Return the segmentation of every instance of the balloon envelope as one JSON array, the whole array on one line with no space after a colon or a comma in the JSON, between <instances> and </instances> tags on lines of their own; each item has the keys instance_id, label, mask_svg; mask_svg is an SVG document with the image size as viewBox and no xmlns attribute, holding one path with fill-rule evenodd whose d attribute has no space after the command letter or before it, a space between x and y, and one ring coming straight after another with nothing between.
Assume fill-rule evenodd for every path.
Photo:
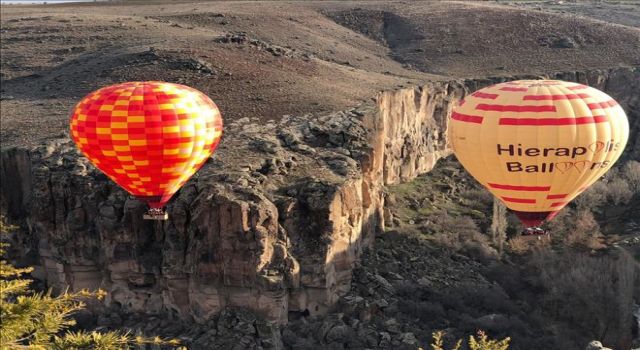
<instances>
[{"instance_id":1,"label":"balloon envelope","mask_svg":"<svg viewBox=\"0 0 640 350\"><path fill-rule=\"evenodd\" d=\"M216 105L205 94L186 86L161 82L129 82L105 87L89 94L76 105L71 117L71 136L83 154L110 178L136 197L148 203L151 208L161 208L182 185L199 169L215 150L222 136L222 118Z\"/></svg>"},{"instance_id":2,"label":"balloon envelope","mask_svg":"<svg viewBox=\"0 0 640 350\"><path fill-rule=\"evenodd\" d=\"M539 226L543 221L553 218L564 206L607 172L622 153L628 139L629 127L625 113L615 100L601 91L581 84L552 80L522 80L503 83L484 88L468 96L455 108L450 118L449 137L454 153L465 169L518 216L525 226Z\"/></svg>"}]
</instances>

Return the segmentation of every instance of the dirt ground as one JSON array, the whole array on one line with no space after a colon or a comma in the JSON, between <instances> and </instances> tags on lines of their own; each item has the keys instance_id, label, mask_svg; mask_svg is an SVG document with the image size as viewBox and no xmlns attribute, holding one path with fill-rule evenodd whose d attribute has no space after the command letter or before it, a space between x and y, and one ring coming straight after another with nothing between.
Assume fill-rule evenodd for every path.
<instances>
[{"instance_id":1,"label":"dirt ground","mask_svg":"<svg viewBox=\"0 0 640 350\"><path fill-rule=\"evenodd\" d=\"M558 1L542 1L538 0L530 1L522 0L518 1L506 0L497 0L497 3L514 6L520 8L526 9L543 10L549 12L570 15L577 15L583 17L589 17L611 23L634 27L640 27L640 12L639 5L637 0L624 0L616 1L588 0Z\"/></svg>"},{"instance_id":2,"label":"dirt ground","mask_svg":"<svg viewBox=\"0 0 640 350\"><path fill-rule=\"evenodd\" d=\"M3 147L36 145L49 138L67 135L68 112L82 96L102 86L128 80L162 80L190 85L207 93L221 108L225 120L249 117L270 120L289 114L321 113L343 109L374 97L378 91L432 80L522 74L640 65L640 4L630 1L606 2L408 2L342 2L334 1L312 2L201 2L116 1L107 3L96 3L25 6L5 5L1 7L1 141Z\"/></svg>"}]
</instances>

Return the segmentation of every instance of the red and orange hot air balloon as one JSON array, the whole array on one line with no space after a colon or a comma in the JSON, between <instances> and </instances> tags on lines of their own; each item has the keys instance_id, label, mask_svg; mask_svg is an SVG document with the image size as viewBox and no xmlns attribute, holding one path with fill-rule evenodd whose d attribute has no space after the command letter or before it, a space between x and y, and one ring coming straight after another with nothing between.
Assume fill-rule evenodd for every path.
<instances>
[{"instance_id":1,"label":"red and orange hot air balloon","mask_svg":"<svg viewBox=\"0 0 640 350\"><path fill-rule=\"evenodd\" d=\"M163 210L164 206L186 181L200 168L216 149L222 134L222 119L216 104L203 93L187 86L162 82L127 82L106 87L89 94L78 103L71 116L71 136L83 154L105 174L135 197L147 203L150 209L144 218L151 219L166 219L167 215Z\"/></svg>"},{"instance_id":2,"label":"red and orange hot air balloon","mask_svg":"<svg viewBox=\"0 0 640 350\"><path fill-rule=\"evenodd\" d=\"M468 96L454 110L450 119L449 140L456 156L467 171L514 212L525 226L538 226L546 220L550 220L568 203L601 177L622 154L629 136L629 125L624 111L610 96L596 89L580 84L554 80L522 80L503 83L481 89Z\"/></svg>"}]
</instances>

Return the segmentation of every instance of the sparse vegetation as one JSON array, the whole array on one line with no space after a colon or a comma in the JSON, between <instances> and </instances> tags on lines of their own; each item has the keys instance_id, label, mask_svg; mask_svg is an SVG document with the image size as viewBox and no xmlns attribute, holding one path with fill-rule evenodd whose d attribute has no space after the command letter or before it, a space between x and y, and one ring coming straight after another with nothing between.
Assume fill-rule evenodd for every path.
<instances>
[{"instance_id":1,"label":"sparse vegetation","mask_svg":"<svg viewBox=\"0 0 640 350\"><path fill-rule=\"evenodd\" d=\"M546 251L535 254L529 264L533 286L542 288L539 305L544 312L553 318L580 328L589 338L599 340L606 344L615 344L615 349L628 349L631 345L631 332L633 291L637 278L633 258L624 252L599 256L591 256L575 252L555 253Z\"/></svg>"},{"instance_id":2,"label":"sparse vegetation","mask_svg":"<svg viewBox=\"0 0 640 350\"><path fill-rule=\"evenodd\" d=\"M622 168L622 172L627 181L629 185L632 189L636 189L640 188L640 161L630 160Z\"/></svg>"},{"instance_id":3,"label":"sparse vegetation","mask_svg":"<svg viewBox=\"0 0 640 350\"><path fill-rule=\"evenodd\" d=\"M418 214L416 222L428 222L416 233L454 252L463 254L487 266L482 275L500 286L490 292L474 283L466 288L448 288L445 295L431 294L427 302L407 302L402 310L411 314L416 310L428 311L434 317L442 317L455 324L457 329L469 329L477 325L476 315L491 312L498 316L491 323L493 335L513 335L512 349L531 348L534 343L547 348L582 349L590 340L597 340L614 349L630 349L632 342L632 305L640 298L636 264L633 257L622 249L613 249L609 243L624 238L624 231L618 230L621 222L629 222L639 197L640 163L632 160L612 171L581 195L547 224L552 235L543 237L520 236L521 226L511 213L502 214L499 207L483 198L492 196L478 184L461 178L466 175L455 173L455 164L445 161L426 177L415 180L418 184L402 185L419 187L415 193L405 192L395 198L399 206L414 201L432 209L428 212ZM475 244L500 251L502 231L506 240L504 254L482 259L468 248ZM455 187L455 194L443 197L426 190L430 186ZM535 340L528 335L526 329L531 327L537 329L538 335ZM454 317L444 310L457 310L466 316ZM406 206L403 215L410 217L417 214ZM490 301L495 295L500 295L500 303ZM417 291L408 287L407 298ZM402 221L401 229L412 226ZM472 211L484 212L483 218ZM493 216L487 214L492 209Z\"/></svg>"},{"instance_id":4,"label":"sparse vegetation","mask_svg":"<svg viewBox=\"0 0 640 350\"><path fill-rule=\"evenodd\" d=\"M607 184L607 201L612 204L617 206L627 204L634 195L629 184L626 179L622 178L616 178Z\"/></svg>"},{"instance_id":5,"label":"sparse vegetation","mask_svg":"<svg viewBox=\"0 0 640 350\"><path fill-rule=\"evenodd\" d=\"M640 199L640 162L634 160L630 160L618 168L612 169L606 174L604 179L598 181L573 201L577 210L580 211L586 210L591 212L595 215L595 219L606 233L621 233L615 232L625 228L622 225L622 218L628 216L627 212L633 213L633 208L638 208Z\"/></svg>"}]
</instances>

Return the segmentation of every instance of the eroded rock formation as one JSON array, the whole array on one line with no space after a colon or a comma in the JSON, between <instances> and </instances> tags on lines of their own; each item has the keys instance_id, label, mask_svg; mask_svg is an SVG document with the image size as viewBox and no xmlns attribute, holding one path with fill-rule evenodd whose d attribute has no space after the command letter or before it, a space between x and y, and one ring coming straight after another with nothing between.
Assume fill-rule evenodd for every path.
<instances>
[{"instance_id":1,"label":"eroded rock formation","mask_svg":"<svg viewBox=\"0 0 640 350\"><path fill-rule=\"evenodd\" d=\"M105 288L108 292L107 306L114 310L166 314L204 322L228 306L248 307L276 322L285 323L290 312L323 313L349 290L354 263L383 226L383 185L406 181L430 170L438 159L451 153L446 140L448 116L455 102L469 92L507 78L430 83L421 87L380 93L374 101L353 109L322 116L284 117L281 121L260 125L247 118L228 124L220 150L172 200L168 208L170 220L163 223L141 220L146 207L115 185L79 155L70 139L59 139L33 149L11 149L2 152L2 209L14 220L22 223L26 233L18 237L24 262L36 266L35 276L56 289ZM611 93L629 112L632 131L627 157L640 156L640 69L620 68L611 70L556 74L549 77L582 82Z\"/></svg>"}]
</instances>

